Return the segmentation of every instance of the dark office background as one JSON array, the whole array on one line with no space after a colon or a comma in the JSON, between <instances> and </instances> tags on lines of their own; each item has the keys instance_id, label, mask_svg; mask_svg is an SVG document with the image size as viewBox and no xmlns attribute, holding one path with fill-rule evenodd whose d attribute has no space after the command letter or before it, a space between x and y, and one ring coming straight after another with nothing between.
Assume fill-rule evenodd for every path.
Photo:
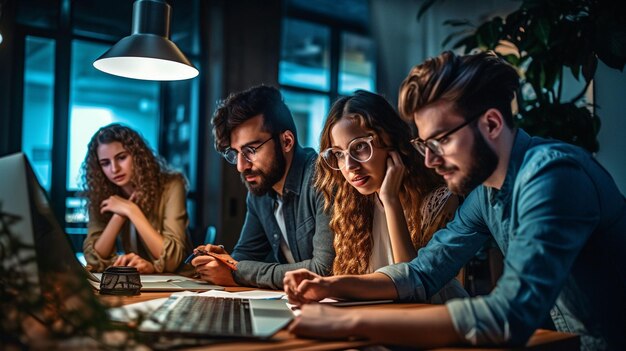
<instances>
[{"instance_id":1,"label":"dark office background","mask_svg":"<svg viewBox=\"0 0 626 351\"><path fill-rule=\"evenodd\" d=\"M213 149L209 121L217 101L228 94L261 83L280 87L297 122L301 143L316 148L323 118L333 100L358 88L375 91L375 65L373 45L369 32L369 7L367 2L358 0L346 1L340 6L335 1L319 1L313 7L306 1L172 1L171 38L201 71L200 76L192 80L162 83L119 78L93 69L92 62L118 40L130 33L133 1L20 0L2 2L3 63L3 77L9 78L3 86L3 134L2 154L19 151L27 154L41 183L49 192L58 217L72 236L78 249L85 233L86 214L80 195L79 168L85 154L87 141L99 127L114 122L121 122L141 131L152 147L187 176L190 186L188 206L194 240L200 244L208 234L215 232L219 241L234 246L245 211L244 189L234 168L227 166Z\"/></svg>"}]
</instances>

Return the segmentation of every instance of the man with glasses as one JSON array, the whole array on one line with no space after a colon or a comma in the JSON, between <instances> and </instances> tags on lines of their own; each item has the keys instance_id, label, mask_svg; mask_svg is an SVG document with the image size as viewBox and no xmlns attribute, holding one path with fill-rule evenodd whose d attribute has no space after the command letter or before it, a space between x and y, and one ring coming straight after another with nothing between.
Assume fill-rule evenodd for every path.
<instances>
[{"instance_id":1,"label":"man with glasses","mask_svg":"<svg viewBox=\"0 0 626 351\"><path fill-rule=\"evenodd\" d=\"M215 284L227 286L241 285L275 289L281 289L285 272L302 267L324 276L330 272L334 256L331 233L328 226L328 217L323 210L324 201L322 195L313 189L314 162L317 155L313 149L301 147L298 143L294 120L279 91L272 87L258 86L230 96L220 104L212 120L215 147L229 163L236 166L242 181L248 189L246 218L239 239L230 257L221 246L204 245L194 250L197 255L191 262L202 278Z\"/></svg>"},{"instance_id":2,"label":"man with glasses","mask_svg":"<svg viewBox=\"0 0 626 351\"><path fill-rule=\"evenodd\" d=\"M519 87L519 77L515 69L491 52L461 57L447 52L413 68L400 88L399 109L404 118L415 123L420 135L411 142L425 156L425 163L443 177L451 191L468 196L448 226L438 232L413 261L385 267L372 274L361 276L321 277L303 270L288 273L285 278L285 289L291 301L301 304L327 297L424 301L453 276L491 236L504 254L504 271L493 291L487 295L448 301L446 305L409 311L377 310L375 317L365 311L340 311L316 305L303 305L301 317L290 327L295 334L318 337L364 337L383 343L433 347L463 343L475 345L523 345L534 331L551 318L557 330L579 334L582 348L592 350L626 350L626 200L607 171L586 150L558 141L533 137L514 127L511 103Z\"/></svg>"}]
</instances>

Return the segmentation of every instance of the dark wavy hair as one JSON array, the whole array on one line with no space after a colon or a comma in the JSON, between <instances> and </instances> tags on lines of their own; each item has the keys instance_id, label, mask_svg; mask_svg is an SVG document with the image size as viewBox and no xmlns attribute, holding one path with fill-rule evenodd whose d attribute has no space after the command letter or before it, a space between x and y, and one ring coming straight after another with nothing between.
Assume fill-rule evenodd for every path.
<instances>
[{"instance_id":1,"label":"dark wavy hair","mask_svg":"<svg viewBox=\"0 0 626 351\"><path fill-rule=\"evenodd\" d=\"M431 239L424 237L420 230L421 225L420 210L426 195L444 183L432 170L425 167L422 156L410 145L411 134L409 126L398 115L393 108L382 96L359 89L351 96L341 98L334 103L328 115L321 134L320 151L331 147L331 130L338 121L345 118L352 119L365 128L373 132L375 146L389 148L398 152L406 168L401 191L400 198L413 244L417 250ZM316 163L315 187L321 191L325 199L325 211L331 211L330 227L334 234L334 245L336 256L333 265L333 274L361 274L367 271L372 249L372 221L375 202L375 194L364 196L345 180L341 172L331 169L319 156Z\"/></svg>"},{"instance_id":2,"label":"dark wavy hair","mask_svg":"<svg viewBox=\"0 0 626 351\"><path fill-rule=\"evenodd\" d=\"M297 130L291 113L285 103L279 90L273 87L260 85L241 92L229 95L227 99L221 101L212 118L213 133L215 142L215 147L218 152L224 152L230 145L230 135L233 129L250 119L259 115L263 115L263 129L274 136L288 130L292 131L297 145Z\"/></svg>"},{"instance_id":3,"label":"dark wavy hair","mask_svg":"<svg viewBox=\"0 0 626 351\"><path fill-rule=\"evenodd\" d=\"M492 51L485 52L473 55L459 56L447 50L440 55L413 67L401 85L399 92L398 108L402 117L408 121L413 121L413 114L425 106L440 100L452 102L456 111L466 118L477 114L490 108L497 108L503 116L506 124L510 128L514 128L511 103L519 87L519 76L516 70Z\"/></svg>"},{"instance_id":4,"label":"dark wavy hair","mask_svg":"<svg viewBox=\"0 0 626 351\"><path fill-rule=\"evenodd\" d=\"M164 185L174 178L180 178L186 185L186 180L181 173L170 170L163 159L155 154L141 135L129 127L118 124L110 124L99 129L93 136L88 145L88 151L81 168L82 188L82 194L86 199L90 217L104 222L110 220L112 214L107 212L101 215L99 208L102 201L113 195L124 196L122 189L108 179L100 166L97 152L100 145L120 142L125 150L132 156L133 164L133 176L130 183L136 188L136 198L135 202L140 208L147 218L153 218L156 214Z\"/></svg>"}]
</instances>

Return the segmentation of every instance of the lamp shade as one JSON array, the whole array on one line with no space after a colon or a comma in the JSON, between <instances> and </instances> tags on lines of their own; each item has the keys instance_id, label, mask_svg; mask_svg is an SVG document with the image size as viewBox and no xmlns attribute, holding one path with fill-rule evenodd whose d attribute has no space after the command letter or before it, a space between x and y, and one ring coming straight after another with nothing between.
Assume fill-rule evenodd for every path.
<instances>
[{"instance_id":1,"label":"lamp shade","mask_svg":"<svg viewBox=\"0 0 626 351\"><path fill-rule=\"evenodd\" d=\"M198 71L173 42L169 40L169 27L171 7L165 2L158 0L136 0L133 6L133 23L132 34L122 39L97 59L93 64L96 69L114 75L135 79L165 81L180 80L193 78L198 75Z\"/></svg>"}]
</instances>

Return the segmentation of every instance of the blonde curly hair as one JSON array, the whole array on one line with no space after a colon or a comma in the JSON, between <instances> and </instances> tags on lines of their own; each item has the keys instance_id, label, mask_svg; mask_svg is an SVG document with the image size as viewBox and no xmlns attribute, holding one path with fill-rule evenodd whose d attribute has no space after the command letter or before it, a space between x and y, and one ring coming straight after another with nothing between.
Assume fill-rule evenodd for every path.
<instances>
[{"instance_id":1,"label":"blonde curly hair","mask_svg":"<svg viewBox=\"0 0 626 351\"><path fill-rule=\"evenodd\" d=\"M94 134L89 143L87 153L81 167L82 191L81 195L87 199L87 206L90 218L103 222L108 222L112 216L111 212L100 213L100 205L102 201L113 195L126 197L121 188L110 181L104 173L100 165L97 152L100 145L120 142L125 150L132 155L133 165L133 176L131 180L132 186L136 189L134 201L149 220L154 217L158 208L163 186L173 179L178 177L186 185L186 180L181 173L170 170L163 159L155 154L141 135L131 128L116 123L102 127Z\"/></svg>"},{"instance_id":2,"label":"blonde curly hair","mask_svg":"<svg viewBox=\"0 0 626 351\"><path fill-rule=\"evenodd\" d=\"M343 118L352 119L363 127L373 132L376 146L390 148L398 152L406 168L400 196L412 242L417 250L430 240L421 230L421 220L420 211L425 198L432 191L440 187L444 182L431 170L426 168L420 155L409 143L411 135L410 128L398 115L391 106L382 96L364 91L357 91L353 96L343 97L334 103L329 113L321 134L320 151L331 147L331 131L334 125ZM336 256L333 265L333 274L362 274L367 272L372 249L372 221L376 194L364 196L346 181L340 172L332 169L319 156L316 163L315 187L322 192L325 199L325 210L331 212L330 228L334 233L334 245Z\"/></svg>"}]
</instances>

